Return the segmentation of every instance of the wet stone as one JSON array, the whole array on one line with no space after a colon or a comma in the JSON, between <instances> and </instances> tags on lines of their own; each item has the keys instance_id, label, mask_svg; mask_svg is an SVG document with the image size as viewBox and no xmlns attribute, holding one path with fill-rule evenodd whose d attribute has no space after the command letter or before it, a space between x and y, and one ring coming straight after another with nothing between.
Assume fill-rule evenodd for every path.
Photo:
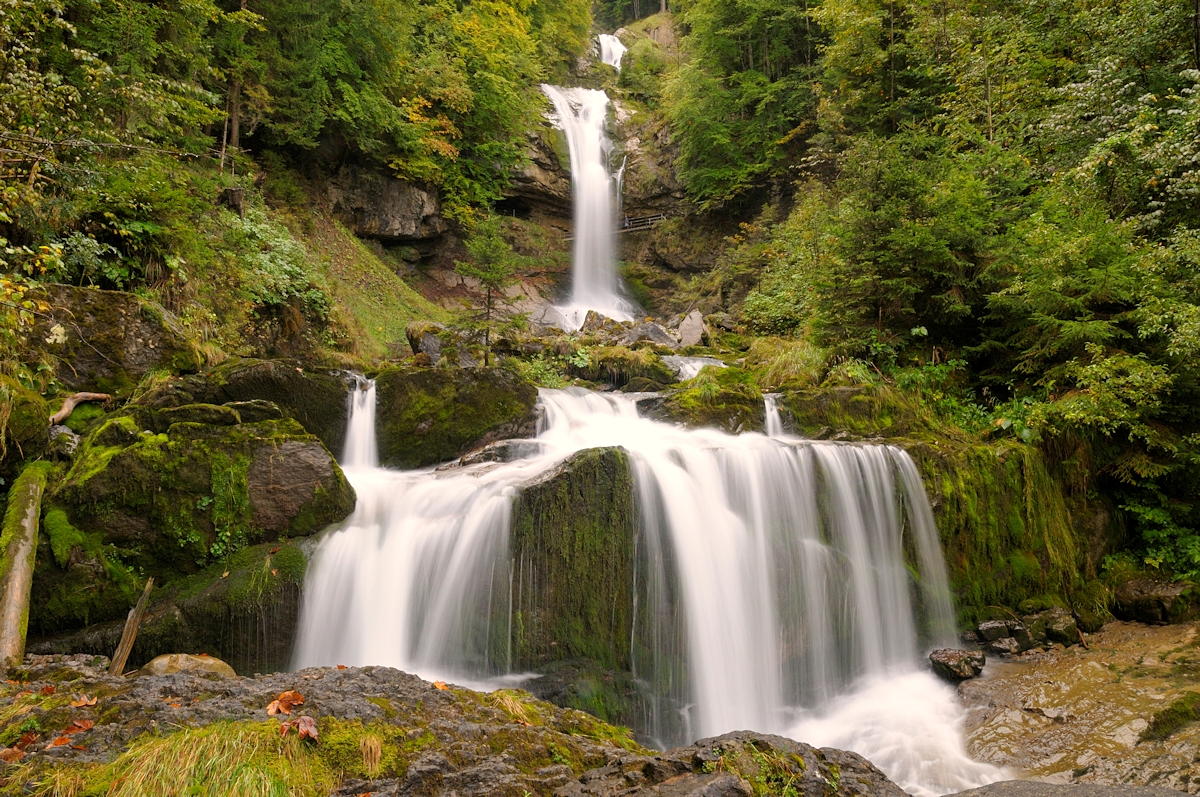
<instances>
[{"instance_id":1,"label":"wet stone","mask_svg":"<svg viewBox=\"0 0 1200 797\"><path fill-rule=\"evenodd\" d=\"M948 681L955 683L979 676L986 662L986 657L983 651L970 651L958 649L940 649L932 652L929 657L935 674Z\"/></svg>"},{"instance_id":2,"label":"wet stone","mask_svg":"<svg viewBox=\"0 0 1200 797\"><path fill-rule=\"evenodd\" d=\"M1021 652L1022 648L1018 640L1012 637L1005 637L1000 639L994 640L987 644L986 651L1000 655L1014 655Z\"/></svg>"},{"instance_id":3,"label":"wet stone","mask_svg":"<svg viewBox=\"0 0 1200 797\"><path fill-rule=\"evenodd\" d=\"M1010 636L1007 622L1003 621L985 621L977 626L977 632L980 638L986 642L992 642Z\"/></svg>"}]
</instances>

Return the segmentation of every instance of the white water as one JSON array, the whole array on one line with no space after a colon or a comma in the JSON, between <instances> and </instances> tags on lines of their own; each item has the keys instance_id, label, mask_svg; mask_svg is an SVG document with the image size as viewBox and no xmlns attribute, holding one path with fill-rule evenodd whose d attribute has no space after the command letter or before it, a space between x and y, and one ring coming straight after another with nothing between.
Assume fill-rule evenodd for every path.
<instances>
[{"instance_id":1,"label":"white water","mask_svg":"<svg viewBox=\"0 0 1200 797\"><path fill-rule=\"evenodd\" d=\"M446 470L393 472L347 457L346 473L359 495L354 515L320 541L306 580L294 666L383 664L466 684L512 671L514 572L508 541L509 514L520 486L576 451L597 446L622 446L630 453L642 516L635 567L634 673L650 692L644 734L665 746L739 729L784 733L807 742L859 750L913 795L941 794L996 780L1004 773L968 759L961 740L962 711L953 693L926 674L922 651L953 636L952 610L934 524L916 469L904 451L886 446L851 446L683 429L638 417L633 398L571 390L542 392L540 433L525 459ZM369 390L356 393L348 452L362 450L373 430L361 418Z\"/></svg>"},{"instance_id":2,"label":"white water","mask_svg":"<svg viewBox=\"0 0 1200 797\"><path fill-rule=\"evenodd\" d=\"M572 182L574 237L573 248L572 293L568 304L557 308L563 317L563 326L571 330L581 327L589 309L619 321L632 320L634 307L621 296L617 270L614 229L618 203L617 176L613 173L610 162L613 147L607 131L609 99L603 91L583 88L566 88L543 84L542 89L555 107L554 122L566 135L570 153Z\"/></svg>"},{"instance_id":3,"label":"white water","mask_svg":"<svg viewBox=\"0 0 1200 797\"><path fill-rule=\"evenodd\" d=\"M686 381L696 377L705 366L713 366L719 368L727 367L725 363L714 358L706 357L697 357L674 355L662 356L663 362L675 372L680 381Z\"/></svg>"},{"instance_id":4,"label":"white water","mask_svg":"<svg viewBox=\"0 0 1200 797\"><path fill-rule=\"evenodd\" d=\"M619 72L621 68L621 61L623 56L627 49L617 37L611 34L598 34L597 40L601 61L613 67Z\"/></svg>"},{"instance_id":5,"label":"white water","mask_svg":"<svg viewBox=\"0 0 1200 797\"><path fill-rule=\"evenodd\" d=\"M784 437L784 431L781 416L778 407L778 394L764 394L765 414L765 431L768 437L778 439Z\"/></svg>"}]
</instances>

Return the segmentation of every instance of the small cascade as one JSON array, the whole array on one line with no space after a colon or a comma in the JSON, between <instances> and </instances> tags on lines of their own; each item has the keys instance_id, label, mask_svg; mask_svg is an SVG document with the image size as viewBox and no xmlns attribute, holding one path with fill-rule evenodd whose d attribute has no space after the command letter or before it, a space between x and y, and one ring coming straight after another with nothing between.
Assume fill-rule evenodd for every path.
<instances>
[{"instance_id":1,"label":"small cascade","mask_svg":"<svg viewBox=\"0 0 1200 797\"><path fill-rule=\"evenodd\" d=\"M617 36L610 34L598 34L597 43L601 60L604 63L615 68L619 72L621 68L621 60L627 49Z\"/></svg>"},{"instance_id":2,"label":"small cascade","mask_svg":"<svg viewBox=\"0 0 1200 797\"><path fill-rule=\"evenodd\" d=\"M345 468L378 468L378 456L375 435L375 409L376 403L375 382L357 375L355 388L349 394L349 420L341 465Z\"/></svg>"},{"instance_id":3,"label":"small cascade","mask_svg":"<svg viewBox=\"0 0 1200 797\"><path fill-rule=\"evenodd\" d=\"M765 431L768 437L778 439L784 437L784 431L781 416L778 407L778 394L772 394L768 393L763 395L765 408Z\"/></svg>"},{"instance_id":4,"label":"small cascade","mask_svg":"<svg viewBox=\"0 0 1200 797\"><path fill-rule=\"evenodd\" d=\"M922 660L924 650L953 641L953 612L936 529L916 467L904 451L890 446L847 445L683 429L637 416L636 398L571 389L541 391L539 433L533 444L514 447L514 461L399 473L348 461L345 470L359 496L354 515L322 537L308 570L293 666L382 664L468 685L511 673L521 577L508 544L510 516L521 487L582 449L621 445L631 461L640 516L634 565L631 635L634 674L647 691L643 737L663 747L738 729L783 733L811 743L835 744L867 754L908 792L925 797L981 785L1004 776L1000 770L971 761L962 744L962 717L954 690L935 680ZM355 393L351 438L370 432L364 422L369 385Z\"/></svg>"},{"instance_id":5,"label":"small cascade","mask_svg":"<svg viewBox=\"0 0 1200 797\"><path fill-rule=\"evenodd\" d=\"M705 366L712 366L718 368L723 368L727 367L725 363L717 359L709 357L670 355L662 356L663 362L674 371L680 381L686 381L695 378Z\"/></svg>"},{"instance_id":6,"label":"small cascade","mask_svg":"<svg viewBox=\"0 0 1200 797\"><path fill-rule=\"evenodd\" d=\"M617 179L610 162L614 148L608 134L608 97L603 91L583 88L566 88L542 84L542 90L553 103L555 124L566 133L571 163L574 230L572 280L572 292L568 305L557 308L566 328L574 330L582 326L589 309L616 320L632 320L634 308L621 294L616 255L614 230L618 201Z\"/></svg>"}]
</instances>

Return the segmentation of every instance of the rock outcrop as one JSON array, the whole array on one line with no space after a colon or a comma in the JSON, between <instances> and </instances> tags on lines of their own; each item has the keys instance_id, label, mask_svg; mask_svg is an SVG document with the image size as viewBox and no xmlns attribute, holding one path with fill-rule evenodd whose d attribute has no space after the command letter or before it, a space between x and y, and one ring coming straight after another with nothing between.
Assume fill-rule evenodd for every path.
<instances>
[{"instance_id":1,"label":"rock outcrop","mask_svg":"<svg viewBox=\"0 0 1200 797\"><path fill-rule=\"evenodd\" d=\"M37 317L29 338L32 343L56 359L55 377L69 389L113 393L127 391L152 369L166 369L177 373L194 371L200 368L202 361L197 347L187 336L177 319L158 305L129 293L51 284L42 284L30 292L30 297L47 302L51 309L47 314Z\"/></svg>"},{"instance_id":2,"label":"rock outcrop","mask_svg":"<svg viewBox=\"0 0 1200 797\"><path fill-rule=\"evenodd\" d=\"M504 369L434 369L388 368L376 375L377 397L376 419L380 462L387 467L416 468L451 460L471 450L501 439L533 436L536 428L537 389Z\"/></svg>"},{"instance_id":3,"label":"rock outcrop","mask_svg":"<svg viewBox=\"0 0 1200 797\"><path fill-rule=\"evenodd\" d=\"M440 202L436 194L388 173L352 165L345 165L327 181L326 190L334 215L355 235L397 242L435 238L447 230L448 226L441 214Z\"/></svg>"},{"instance_id":4,"label":"rock outcrop","mask_svg":"<svg viewBox=\"0 0 1200 797\"><path fill-rule=\"evenodd\" d=\"M1190 582L1174 582L1152 579L1133 579L1122 584L1114 590L1114 604L1113 611L1118 618L1153 624L1173 623L1200 618L1200 587Z\"/></svg>"}]
</instances>

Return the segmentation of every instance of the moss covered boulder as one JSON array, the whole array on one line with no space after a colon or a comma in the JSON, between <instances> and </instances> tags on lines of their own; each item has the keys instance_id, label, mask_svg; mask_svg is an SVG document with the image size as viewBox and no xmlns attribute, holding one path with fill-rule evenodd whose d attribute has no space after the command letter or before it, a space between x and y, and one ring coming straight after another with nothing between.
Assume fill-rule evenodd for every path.
<instances>
[{"instance_id":1,"label":"moss covered boulder","mask_svg":"<svg viewBox=\"0 0 1200 797\"><path fill-rule=\"evenodd\" d=\"M48 443L48 421L51 411L47 402L41 395L23 386L15 379L0 374L0 477L9 484L25 460L37 458L45 451Z\"/></svg>"},{"instance_id":2,"label":"moss covered boulder","mask_svg":"<svg viewBox=\"0 0 1200 797\"><path fill-rule=\"evenodd\" d=\"M170 653L206 654L220 658L241 674L282 671L288 669L299 613L300 589L307 567L307 558L300 544L292 540L249 547L190 576L155 589L126 667L133 670L158 656ZM84 653L109 656L120 641L124 623L123 619L90 625L84 629L36 639L29 646L29 652L37 654Z\"/></svg>"},{"instance_id":3,"label":"moss covered boulder","mask_svg":"<svg viewBox=\"0 0 1200 797\"><path fill-rule=\"evenodd\" d=\"M231 359L195 375L163 379L137 399L136 405L143 414L139 419L147 429L152 427L149 413L195 404L226 405L238 411L243 422L285 417L293 418L337 455L342 451L348 419L348 401L350 382L346 373L313 367L305 363L254 359Z\"/></svg>"},{"instance_id":4,"label":"moss covered boulder","mask_svg":"<svg viewBox=\"0 0 1200 797\"><path fill-rule=\"evenodd\" d=\"M521 570L513 613L513 667L531 667L562 659L586 658L612 669L628 669L631 663L629 649L633 612L634 540L638 522L634 484L628 455L620 448L586 449L523 487L513 510L510 542L513 558Z\"/></svg>"},{"instance_id":5,"label":"moss covered boulder","mask_svg":"<svg viewBox=\"0 0 1200 797\"><path fill-rule=\"evenodd\" d=\"M587 350L587 357L578 364L571 364L571 374L590 381L606 383L621 387L635 380L646 380L662 384L672 384L676 378L672 369L665 364L660 356L650 349L631 349L625 346L597 346Z\"/></svg>"},{"instance_id":6,"label":"moss covered boulder","mask_svg":"<svg viewBox=\"0 0 1200 797\"><path fill-rule=\"evenodd\" d=\"M423 369L389 368L376 375L377 395L376 423L380 462L388 467L415 468L450 460L470 450L501 439L532 436L536 429L537 389L505 369Z\"/></svg>"},{"instance_id":7,"label":"moss covered boulder","mask_svg":"<svg viewBox=\"0 0 1200 797\"><path fill-rule=\"evenodd\" d=\"M686 383L684 388L670 395L662 402L653 406L648 414L659 419L680 422L692 427L713 427L732 433L762 431L765 424L765 408L762 394L748 371L734 367L725 368L705 367L698 376Z\"/></svg>"},{"instance_id":8,"label":"moss covered boulder","mask_svg":"<svg viewBox=\"0 0 1200 797\"><path fill-rule=\"evenodd\" d=\"M61 383L71 389L115 393L128 391L151 371L193 372L202 366L202 359L196 344L190 340L179 321L159 305L130 293L49 284L39 286L30 295L49 304L52 309L44 316L39 316L28 340L57 360L55 375Z\"/></svg>"},{"instance_id":9,"label":"moss covered boulder","mask_svg":"<svg viewBox=\"0 0 1200 797\"><path fill-rule=\"evenodd\" d=\"M176 422L161 434L144 429L128 414L109 418L92 431L50 501L46 517L48 551L40 557L35 588L41 599L32 619L40 634L123 616L136 590L132 573L154 576L164 585L252 544L310 534L347 516L354 507L355 494L332 456L319 440L291 419L229 425Z\"/></svg>"}]
</instances>

